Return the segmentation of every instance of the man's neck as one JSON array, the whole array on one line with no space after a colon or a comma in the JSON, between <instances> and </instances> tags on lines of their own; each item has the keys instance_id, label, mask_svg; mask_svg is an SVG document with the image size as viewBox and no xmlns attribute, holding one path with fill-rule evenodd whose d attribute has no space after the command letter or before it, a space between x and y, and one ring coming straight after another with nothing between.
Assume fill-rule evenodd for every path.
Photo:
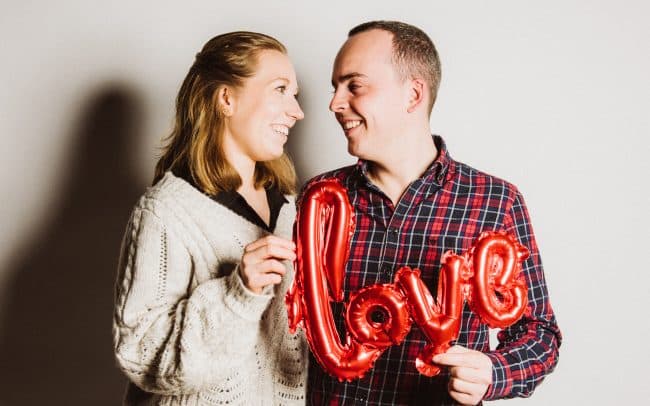
<instances>
[{"instance_id":1,"label":"man's neck","mask_svg":"<svg viewBox=\"0 0 650 406\"><path fill-rule=\"evenodd\" d=\"M400 147L393 150L390 154L380 161L370 161L368 174L372 182L390 198L395 206L406 189L411 183L422 175L436 158L438 152L432 137L429 132L429 134L414 137L410 142L405 140Z\"/></svg>"}]
</instances>

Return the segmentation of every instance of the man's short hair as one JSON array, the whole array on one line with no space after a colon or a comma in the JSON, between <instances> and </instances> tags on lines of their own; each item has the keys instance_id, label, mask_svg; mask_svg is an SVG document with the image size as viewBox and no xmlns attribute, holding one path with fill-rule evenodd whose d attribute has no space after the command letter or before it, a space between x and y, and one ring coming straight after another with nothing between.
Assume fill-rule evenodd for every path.
<instances>
[{"instance_id":1,"label":"man's short hair","mask_svg":"<svg viewBox=\"0 0 650 406\"><path fill-rule=\"evenodd\" d=\"M375 29L383 30L393 34L392 44L393 48L393 63L398 73L404 81L416 77L422 78L428 84L431 95L427 112L430 114L437 95L441 77L441 68L438 53L432 41L427 34L417 27L398 21L387 21L382 20L368 22L358 25L348 32L348 37L367 31Z\"/></svg>"}]
</instances>

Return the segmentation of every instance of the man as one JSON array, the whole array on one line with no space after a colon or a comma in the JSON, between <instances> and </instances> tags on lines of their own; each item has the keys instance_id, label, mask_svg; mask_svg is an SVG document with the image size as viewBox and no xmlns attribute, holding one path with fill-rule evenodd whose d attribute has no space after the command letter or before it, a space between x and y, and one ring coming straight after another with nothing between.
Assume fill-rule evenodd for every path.
<instances>
[{"instance_id":1,"label":"man","mask_svg":"<svg viewBox=\"0 0 650 406\"><path fill-rule=\"evenodd\" d=\"M425 404L430 405L477 404L484 400L530 395L535 387L556 366L561 336L550 306L540 258L523 199L515 186L451 159L442 137L432 136L429 120L440 80L440 65L435 47L426 34L417 28L400 22L378 21L363 24L351 30L334 63L332 81L335 91L330 106L348 139L348 152L360 159L357 164L324 174L314 179L338 178L346 188L356 216L356 227L352 240L345 281L346 301L350 293L369 285L392 282L396 271L403 266L421 269L423 280L435 295L441 256L446 250L464 253L484 230L504 230L514 235L532 253L522 266L527 281L529 305L524 317L515 325L499 333L499 348L490 351L488 328L465 306L458 340L448 352L435 357L434 362L445 367L441 375L431 378L419 374L415 366L415 357L427 341L415 324L403 344L387 349L364 378L350 382L341 382L325 373L314 359L310 364L309 404ZM339 330L344 330L342 304L335 304L334 313Z\"/></svg>"}]
</instances>

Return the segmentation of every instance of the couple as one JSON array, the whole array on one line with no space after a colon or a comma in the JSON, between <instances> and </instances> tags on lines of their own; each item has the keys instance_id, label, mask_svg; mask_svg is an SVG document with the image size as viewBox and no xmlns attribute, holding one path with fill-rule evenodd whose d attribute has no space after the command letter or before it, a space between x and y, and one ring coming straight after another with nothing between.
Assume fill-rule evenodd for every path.
<instances>
[{"instance_id":1,"label":"couple","mask_svg":"<svg viewBox=\"0 0 650 406\"><path fill-rule=\"evenodd\" d=\"M419 267L430 291L435 293L442 252L450 249L463 253L483 230L506 230L532 252L522 267L528 284L529 308L518 324L499 332L499 348L490 350L488 330L468 308L464 310L459 337L454 347L433 361L447 367L442 375L430 379L416 372L414 358L427 341L415 326L402 345L387 349L364 379L343 383L323 372L315 361L308 362L309 350L302 333L289 335L284 296L293 278L292 261L297 257L291 235L295 212L296 178L292 164L282 149L292 126L304 116L296 98L298 87L295 71L282 44L267 35L237 31L212 38L198 54L177 96L175 126L155 170L154 185L143 195L132 212L122 245L116 290L113 326L115 353L119 366L130 380L125 404L337 404L477 404L484 400L528 395L556 365L561 337L548 298L541 262L522 196L513 185L478 171L451 158L441 137L431 135L429 120L440 79L440 63L433 43L421 29L400 22L374 21L353 28L334 61L332 79L334 90L330 105L348 140L348 152L359 159L358 163L317 177L338 179L346 186L357 219L346 270L345 295L368 285L391 282L399 266ZM334 314L341 323L340 307Z\"/></svg>"}]
</instances>

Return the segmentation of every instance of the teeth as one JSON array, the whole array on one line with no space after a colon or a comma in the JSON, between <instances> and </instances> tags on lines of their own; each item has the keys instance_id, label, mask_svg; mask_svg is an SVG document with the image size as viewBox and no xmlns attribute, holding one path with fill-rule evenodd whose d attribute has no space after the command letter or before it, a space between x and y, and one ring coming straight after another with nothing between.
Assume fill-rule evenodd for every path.
<instances>
[{"instance_id":1,"label":"teeth","mask_svg":"<svg viewBox=\"0 0 650 406\"><path fill-rule=\"evenodd\" d=\"M289 129L287 126L281 125L273 125L272 128L276 133L283 135L288 135L289 133Z\"/></svg>"},{"instance_id":2,"label":"teeth","mask_svg":"<svg viewBox=\"0 0 650 406\"><path fill-rule=\"evenodd\" d=\"M352 121L345 121L343 124L344 129L347 130L354 128L360 125L361 124L361 120L354 120Z\"/></svg>"}]
</instances>

